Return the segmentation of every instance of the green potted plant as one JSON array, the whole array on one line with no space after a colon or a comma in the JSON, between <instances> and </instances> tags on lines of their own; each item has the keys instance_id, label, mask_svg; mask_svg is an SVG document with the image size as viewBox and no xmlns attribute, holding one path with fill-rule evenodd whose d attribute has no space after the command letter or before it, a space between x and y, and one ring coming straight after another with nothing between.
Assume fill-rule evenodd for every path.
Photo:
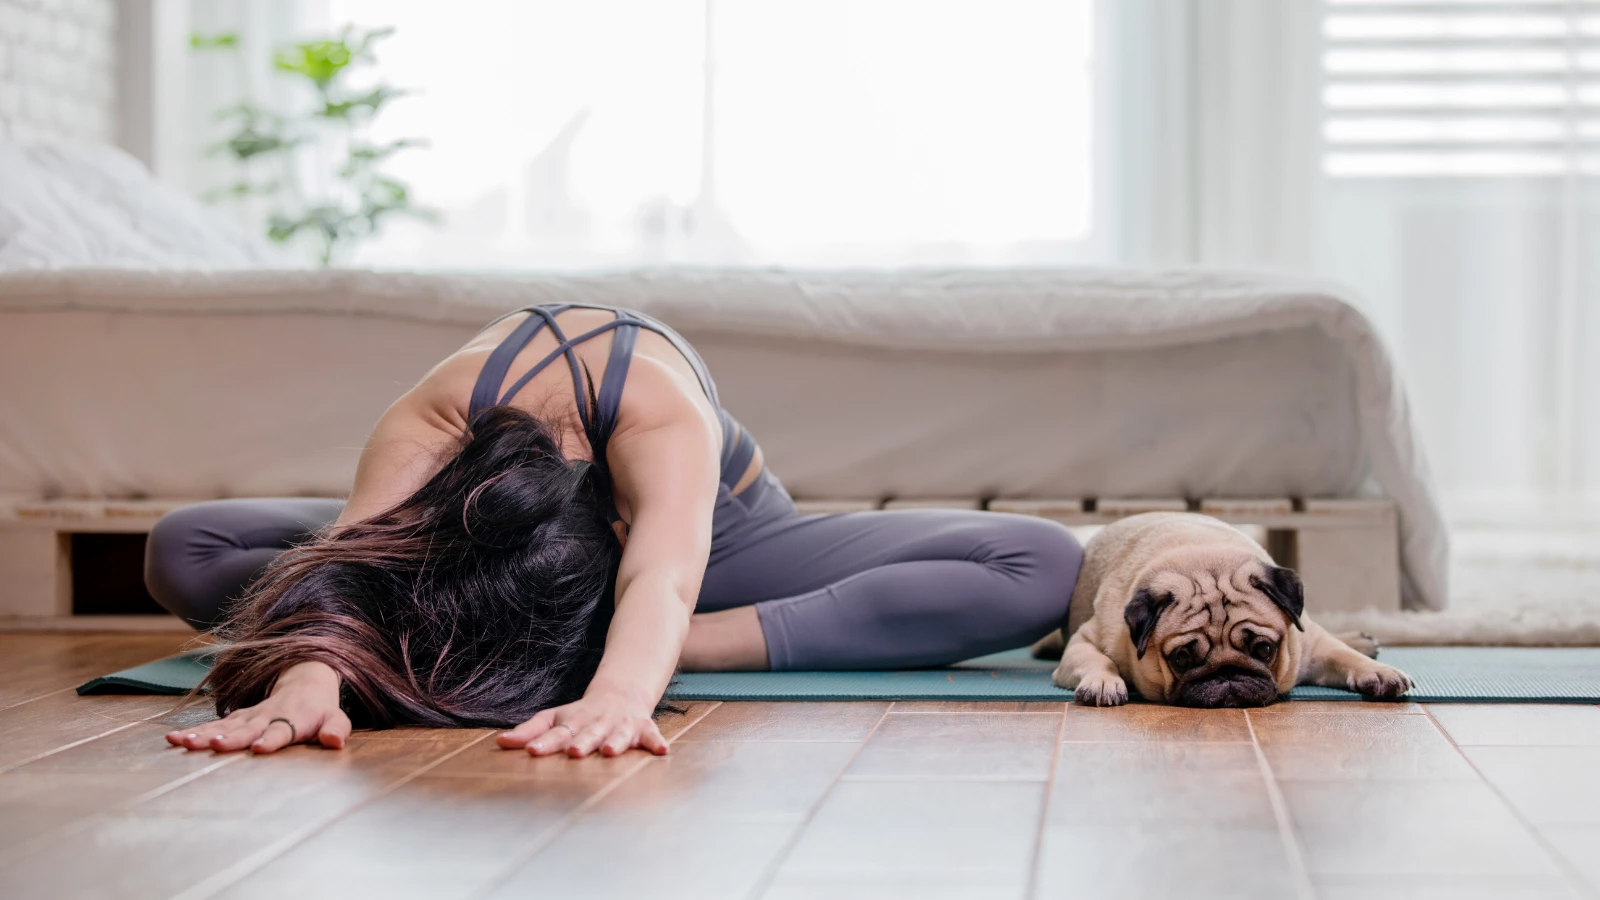
<instances>
[{"instance_id":1,"label":"green potted plant","mask_svg":"<svg viewBox=\"0 0 1600 900\"><path fill-rule=\"evenodd\" d=\"M218 111L217 117L227 126L227 136L209 151L232 159L235 178L224 187L208 192L205 198L214 202L255 197L265 200L267 236L278 243L304 242L324 266L344 257L358 244L374 235L386 219L402 215L435 222L437 214L416 204L407 184L382 170L395 153L426 145L421 139L405 138L375 144L363 135L386 106L408 92L381 83L359 88L353 75L377 63L373 45L393 32L390 28L366 30L347 25L336 37L295 43L273 53L272 68L309 86L313 100L308 109L286 113L246 100ZM318 155L306 152L320 141L338 146L335 165L325 174L323 190L308 190L300 176L304 165ZM240 53L238 34L191 35L191 47L200 53Z\"/></svg>"}]
</instances>

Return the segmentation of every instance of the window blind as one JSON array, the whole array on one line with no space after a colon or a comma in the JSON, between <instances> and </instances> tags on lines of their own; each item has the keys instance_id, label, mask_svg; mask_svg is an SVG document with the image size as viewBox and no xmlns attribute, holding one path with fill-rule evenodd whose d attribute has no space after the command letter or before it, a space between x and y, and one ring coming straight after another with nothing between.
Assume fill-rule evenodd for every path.
<instances>
[{"instance_id":1,"label":"window blind","mask_svg":"<svg viewBox=\"0 0 1600 900\"><path fill-rule=\"evenodd\" d=\"M1408 0L1324 0L1323 171L1334 177L1556 176L1600 173L1600 0Z\"/></svg>"}]
</instances>

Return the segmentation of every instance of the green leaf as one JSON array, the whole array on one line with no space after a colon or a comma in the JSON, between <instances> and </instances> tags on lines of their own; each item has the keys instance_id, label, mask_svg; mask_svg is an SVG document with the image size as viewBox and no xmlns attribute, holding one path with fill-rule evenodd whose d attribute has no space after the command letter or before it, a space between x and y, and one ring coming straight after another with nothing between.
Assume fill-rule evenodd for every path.
<instances>
[{"instance_id":1,"label":"green leaf","mask_svg":"<svg viewBox=\"0 0 1600 900\"><path fill-rule=\"evenodd\" d=\"M212 35L206 35L196 32L190 35L189 41L191 49L200 51L225 49L229 50L236 49L239 45L240 40L238 34L234 32L223 32Z\"/></svg>"},{"instance_id":2,"label":"green leaf","mask_svg":"<svg viewBox=\"0 0 1600 900\"><path fill-rule=\"evenodd\" d=\"M358 114L368 117L375 116L380 108L392 100L414 92L380 85L364 93L342 99L325 98L323 107L314 114L327 119L349 120Z\"/></svg>"},{"instance_id":3,"label":"green leaf","mask_svg":"<svg viewBox=\"0 0 1600 900\"><path fill-rule=\"evenodd\" d=\"M240 199L250 196L270 196L277 193L283 186L280 181L274 180L257 184L244 181L213 189L204 193L201 198L206 202L211 203L226 199Z\"/></svg>"},{"instance_id":4,"label":"green leaf","mask_svg":"<svg viewBox=\"0 0 1600 900\"><path fill-rule=\"evenodd\" d=\"M393 27L361 31L347 25L337 38L303 42L281 49L274 54L273 65L278 71L299 75L311 80L320 92L326 92L356 61L375 62L376 58L371 49L373 43L393 33Z\"/></svg>"}]
</instances>

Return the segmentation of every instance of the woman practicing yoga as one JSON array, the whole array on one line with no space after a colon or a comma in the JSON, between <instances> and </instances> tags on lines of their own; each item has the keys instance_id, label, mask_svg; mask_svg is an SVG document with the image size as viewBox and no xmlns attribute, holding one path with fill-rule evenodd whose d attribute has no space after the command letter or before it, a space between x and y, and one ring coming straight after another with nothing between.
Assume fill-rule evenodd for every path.
<instances>
[{"instance_id":1,"label":"woman practicing yoga","mask_svg":"<svg viewBox=\"0 0 1600 900\"><path fill-rule=\"evenodd\" d=\"M208 679L221 719L166 738L189 749L272 751L301 740L340 748L356 723L514 727L498 736L500 746L541 755L667 751L652 715L674 671L928 667L1029 643L1062 623L1082 554L1067 530L1045 519L942 509L800 516L748 433L721 408L705 365L681 337L657 321L630 311L570 304L521 310L497 320L387 409L363 449L349 501L301 499L220 500L175 510L149 536L146 578L155 599L199 628L214 628L229 641Z\"/></svg>"}]
</instances>

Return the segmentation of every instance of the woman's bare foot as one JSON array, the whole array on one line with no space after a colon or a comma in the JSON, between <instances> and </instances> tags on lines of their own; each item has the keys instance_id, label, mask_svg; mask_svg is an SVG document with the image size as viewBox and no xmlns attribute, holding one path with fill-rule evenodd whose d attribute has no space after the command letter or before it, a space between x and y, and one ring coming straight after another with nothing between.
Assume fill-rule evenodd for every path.
<instances>
[{"instance_id":1,"label":"woman's bare foot","mask_svg":"<svg viewBox=\"0 0 1600 900\"><path fill-rule=\"evenodd\" d=\"M758 615L753 605L716 612L696 614L692 616L688 635L679 659L679 667L684 671L766 671L769 667L766 644Z\"/></svg>"}]
</instances>

